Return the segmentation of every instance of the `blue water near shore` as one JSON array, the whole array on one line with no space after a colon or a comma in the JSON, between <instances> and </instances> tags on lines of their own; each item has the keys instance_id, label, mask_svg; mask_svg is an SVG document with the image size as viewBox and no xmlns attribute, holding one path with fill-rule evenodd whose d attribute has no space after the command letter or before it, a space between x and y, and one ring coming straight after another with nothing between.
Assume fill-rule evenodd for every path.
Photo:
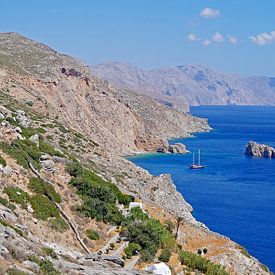
<instances>
[{"instance_id":1,"label":"blue water near shore","mask_svg":"<svg viewBox=\"0 0 275 275\"><path fill-rule=\"evenodd\" d=\"M202 106L190 108L193 115L207 118L213 130L208 133L195 134L195 138L172 140L171 143L182 142L187 145L188 149L195 152L200 148L203 162L207 167L201 170L192 170L187 167L192 161L192 154L181 155L163 154L150 154L131 157L131 161L146 169L154 175L158 175L162 173L170 173L178 189L194 209L193 215L200 221L204 223L212 230L228 236L233 240L246 247L248 251L275 272L275 160L269 159L249 157L243 154L245 146L249 140L267 144L275 147L275 107L219 106Z\"/></svg>"}]
</instances>

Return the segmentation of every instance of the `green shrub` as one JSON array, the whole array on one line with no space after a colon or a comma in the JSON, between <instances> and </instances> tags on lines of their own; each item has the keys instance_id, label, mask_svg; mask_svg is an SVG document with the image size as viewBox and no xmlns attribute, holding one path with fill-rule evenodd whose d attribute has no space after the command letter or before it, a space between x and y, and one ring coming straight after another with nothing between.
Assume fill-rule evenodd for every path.
<instances>
[{"instance_id":1,"label":"green shrub","mask_svg":"<svg viewBox=\"0 0 275 275\"><path fill-rule=\"evenodd\" d=\"M11 269L10 268L7 272L8 275L26 275L28 274L18 269L14 268Z\"/></svg>"},{"instance_id":2,"label":"green shrub","mask_svg":"<svg viewBox=\"0 0 275 275\"><path fill-rule=\"evenodd\" d=\"M54 250L53 249L48 247L44 247L43 249L42 247L43 253L44 251L46 255L52 257L54 259L58 259L58 257Z\"/></svg>"},{"instance_id":3,"label":"green shrub","mask_svg":"<svg viewBox=\"0 0 275 275\"><path fill-rule=\"evenodd\" d=\"M229 275L222 266L214 264L214 263L204 258L197 254L191 252L185 251L181 251L179 255L179 259L181 263L187 266L193 270L196 269L206 274L207 275Z\"/></svg>"},{"instance_id":4,"label":"green shrub","mask_svg":"<svg viewBox=\"0 0 275 275\"><path fill-rule=\"evenodd\" d=\"M131 208L130 212L126 220L126 223L130 223L132 221L138 220L142 221L150 219L149 218L148 214L141 209L142 208L136 207L132 207L134 208Z\"/></svg>"},{"instance_id":5,"label":"green shrub","mask_svg":"<svg viewBox=\"0 0 275 275\"><path fill-rule=\"evenodd\" d=\"M72 176L76 177L82 174L83 170L80 164L76 162L71 162L66 165L66 172L70 174Z\"/></svg>"},{"instance_id":6,"label":"green shrub","mask_svg":"<svg viewBox=\"0 0 275 275\"><path fill-rule=\"evenodd\" d=\"M46 220L51 217L59 218L59 211L50 199L46 197L39 194L37 194L30 198L31 205L34 211L34 215L39 219L44 220Z\"/></svg>"},{"instance_id":7,"label":"green shrub","mask_svg":"<svg viewBox=\"0 0 275 275\"><path fill-rule=\"evenodd\" d=\"M41 179L34 177L29 180L29 184L28 186L32 192L39 194L44 195L48 197L52 200L58 203L62 202L61 201L61 198L59 194L55 191L54 187L50 184L45 182Z\"/></svg>"},{"instance_id":8,"label":"green shrub","mask_svg":"<svg viewBox=\"0 0 275 275\"><path fill-rule=\"evenodd\" d=\"M29 260L37 264L40 268L40 269L44 275L60 275L60 272L55 269L51 261L47 260L43 260L36 257L36 256L33 255L29 257Z\"/></svg>"},{"instance_id":9,"label":"green shrub","mask_svg":"<svg viewBox=\"0 0 275 275\"><path fill-rule=\"evenodd\" d=\"M12 210L12 211L16 209L16 206L15 205L10 203L9 201L4 198L0 197L0 204L1 204L7 207Z\"/></svg>"},{"instance_id":10,"label":"green shrub","mask_svg":"<svg viewBox=\"0 0 275 275\"><path fill-rule=\"evenodd\" d=\"M12 158L17 161L17 163L26 169L28 169L29 168L28 161L26 157L25 152L22 151L21 148L19 148L10 144L3 142L0 143L0 148L7 154Z\"/></svg>"},{"instance_id":11,"label":"green shrub","mask_svg":"<svg viewBox=\"0 0 275 275\"><path fill-rule=\"evenodd\" d=\"M4 187L4 192L9 196L9 200L12 202L18 203L19 204L24 208L26 208L29 200L29 195L21 189L17 187L6 187L5 189Z\"/></svg>"},{"instance_id":12,"label":"green shrub","mask_svg":"<svg viewBox=\"0 0 275 275\"><path fill-rule=\"evenodd\" d=\"M0 166L1 164L4 168L6 165L6 161L1 155L0 158Z\"/></svg>"},{"instance_id":13,"label":"green shrub","mask_svg":"<svg viewBox=\"0 0 275 275\"><path fill-rule=\"evenodd\" d=\"M42 134L46 133L45 129L44 129L40 127L38 128L22 128L22 135L27 138L29 138L34 135L37 134Z\"/></svg>"},{"instance_id":14,"label":"green shrub","mask_svg":"<svg viewBox=\"0 0 275 275\"><path fill-rule=\"evenodd\" d=\"M159 257L158 258L160 261L165 262L169 262L170 256L171 258L171 254L170 250L166 249L164 249L161 253Z\"/></svg>"},{"instance_id":15,"label":"green shrub","mask_svg":"<svg viewBox=\"0 0 275 275\"><path fill-rule=\"evenodd\" d=\"M247 250L247 249L240 245L239 246L240 251L241 249L241 253L249 258L251 258L251 256Z\"/></svg>"},{"instance_id":16,"label":"green shrub","mask_svg":"<svg viewBox=\"0 0 275 275\"><path fill-rule=\"evenodd\" d=\"M6 121L10 123L9 124L16 127L20 125L19 124L17 120L13 117L8 117L7 116Z\"/></svg>"},{"instance_id":17,"label":"green shrub","mask_svg":"<svg viewBox=\"0 0 275 275\"><path fill-rule=\"evenodd\" d=\"M48 154L52 156L55 156L64 157L63 153L60 153L62 152L56 150L52 145L42 140L40 140L39 144L39 148L41 151L42 152Z\"/></svg>"},{"instance_id":18,"label":"green shrub","mask_svg":"<svg viewBox=\"0 0 275 275\"><path fill-rule=\"evenodd\" d=\"M135 221L129 224L124 230L122 234L128 238L130 242L136 243L140 245L142 249L141 252L142 258L148 261L152 260L157 251L162 245L162 236L164 232L165 228L161 225L159 221L154 219L150 219L143 221Z\"/></svg>"},{"instance_id":19,"label":"green shrub","mask_svg":"<svg viewBox=\"0 0 275 275\"><path fill-rule=\"evenodd\" d=\"M90 229L87 229L86 232L87 237L92 240L99 240L100 238L100 234L99 236L98 232L95 231Z\"/></svg>"},{"instance_id":20,"label":"green shrub","mask_svg":"<svg viewBox=\"0 0 275 275\"><path fill-rule=\"evenodd\" d=\"M131 242L124 250L124 251L128 258L133 256L137 250L137 252L138 252L142 250L141 246L137 243L135 243Z\"/></svg>"},{"instance_id":21,"label":"green shrub","mask_svg":"<svg viewBox=\"0 0 275 275\"><path fill-rule=\"evenodd\" d=\"M48 226L54 230L61 232L64 232L68 230L69 228L69 226L63 218L59 217L58 218L54 218L49 220Z\"/></svg>"},{"instance_id":22,"label":"green shrub","mask_svg":"<svg viewBox=\"0 0 275 275\"><path fill-rule=\"evenodd\" d=\"M95 199L86 197L85 196L83 205L80 206L76 209L81 212L86 216L93 218L94 218L98 221L110 222L110 223L119 225L120 224L121 224L123 220L123 216L116 206L114 204L106 203L98 199Z\"/></svg>"},{"instance_id":23,"label":"green shrub","mask_svg":"<svg viewBox=\"0 0 275 275\"><path fill-rule=\"evenodd\" d=\"M134 199L130 196L122 194L120 190L113 184L103 179L97 175L93 172L82 168L79 163L74 162L67 165L66 170L73 177L70 182L72 186L76 187L77 193L81 196L83 200L83 204L76 209L81 212L85 215L89 217L97 219L99 221L109 222L113 224L120 225L124 219L123 216L119 210L116 205L116 201L122 202L127 204Z\"/></svg>"},{"instance_id":24,"label":"green shrub","mask_svg":"<svg viewBox=\"0 0 275 275\"><path fill-rule=\"evenodd\" d=\"M2 224L4 226L12 228L16 233L23 237L24 235L22 231L16 227L15 227L9 223L7 221L3 220L0 219L0 224Z\"/></svg>"}]
</instances>

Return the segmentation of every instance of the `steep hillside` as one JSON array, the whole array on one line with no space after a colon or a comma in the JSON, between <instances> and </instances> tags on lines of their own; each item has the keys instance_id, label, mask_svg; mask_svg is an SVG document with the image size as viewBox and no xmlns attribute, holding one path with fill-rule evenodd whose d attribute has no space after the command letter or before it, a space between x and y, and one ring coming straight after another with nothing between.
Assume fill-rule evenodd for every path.
<instances>
[{"instance_id":1,"label":"steep hillside","mask_svg":"<svg viewBox=\"0 0 275 275\"><path fill-rule=\"evenodd\" d=\"M0 34L0 64L2 68L1 77L2 84L10 83L8 88L11 95L25 102L31 102L36 109L52 118L57 118L72 127L82 131L88 136L92 136L94 141L113 151L123 154L128 154L138 151L155 149L165 142L167 138L188 136L191 132L208 130L209 128L206 121L173 110L146 98L126 91L119 91L108 84L90 75L87 67L71 57L56 52L43 45L25 38L17 34ZM121 94L128 98L121 101Z\"/></svg>"},{"instance_id":2,"label":"steep hillside","mask_svg":"<svg viewBox=\"0 0 275 275\"><path fill-rule=\"evenodd\" d=\"M125 90L115 89L106 82L90 75L86 67L71 57L57 53L47 47L16 34L10 33L1 35L0 68L0 252L0 274L19 274L146 274L145 268L151 263L166 261L174 274L181 274L198 269L204 273L220 275L231 274L268 274L267 269L240 246L226 238L210 231L191 215L192 208L177 190L168 174L155 177L125 159L121 155L146 149L151 150L171 136L186 135L193 131L209 129L205 121L165 107L145 97ZM129 203L133 201L142 203L144 212L138 209L129 210ZM29 53L28 58L23 58L25 50ZM205 249L205 253L200 256L197 252Z\"/></svg>"},{"instance_id":3,"label":"steep hillside","mask_svg":"<svg viewBox=\"0 0 275 275\"><path fill-rule=\"evenodd\" d=\"M166 104L179 108L184 108L185 105L230 105L234 104L241 105L275 105L275 91L274 78L262 77L246 77L216 72L206 67L198 65L189 65L163 68L155 70L147 71L138 68L133 65L125 63L114 62L92 66L92 70L93 74L112 83L116 86L131 89L156 99Z\"/></svg>"}]
</instances>

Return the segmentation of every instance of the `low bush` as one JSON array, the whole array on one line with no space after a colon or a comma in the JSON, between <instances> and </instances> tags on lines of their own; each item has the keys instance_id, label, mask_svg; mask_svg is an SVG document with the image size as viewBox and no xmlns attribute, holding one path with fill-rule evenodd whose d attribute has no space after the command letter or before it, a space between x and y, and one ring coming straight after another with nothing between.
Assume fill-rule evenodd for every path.
<instances>
[{"instance_id":1,"label":"low bush","mask_svg":"<svg viewBox=\"0 0 275 275\"><path fill-rule=\"evenodd\" d=\"M12 210L12 211L16 209L16 206L15 205L10 203L9 201L4 198L0 197L0 204L1 204L7 207Z\"/></svg>"},{"instance_id":2,"label":"low bush","mask_svg":"<svg viewBox=\"0 0 275 275\"><path fill-rule=\"evenodd\" d=\"M37 264L40 268L40 269L44 275L60 275L60 272L55 269L51 261L47 260L43 260L33 255L29 257L29 260Z\"/></svg>"},{"instance_id":3,"label":"low bush","mask_svg":"<svg viewBox=\"0 0 275 275\"><path fill-rule=\"evenodd\" d=\"M1 155L0 157L0 166L1 164L4 168L7 164L6 163L6 161Z\"/></svg>"},{"instance_id":4,"label":"low bush","mask_svg":"<svg viewBox=\"0 0 275 275\"><path fill-rule=\"evenodd\" d=\"M157 220L153 219L146 220L136 220L125 226L122 232L122 235L129 239L130 242L136 243L140 245L141 249L141 259L144 261L152 261L158 249L165 246L166 236L171 236L171 240L173 238L172 234L166 230L164 226Z\"/></svg>"},{"instance_id":5,"label":"low bush","mask_svg":"<svg viewBox=\"0 0 275 275\"><path fill-rule=\"evenodd\" d=\"M92 240L99 240L100 238L100 234L99 236L98 232L95 231L90 229L87 229L86 232L87 237Z\"/></svg>"},{"instance_id":6,"label":"low bush","mask_svg":"<svg viewBox=\"0 0 275 275\"><path fill-rule=\"evenodd\" d=\"M71 162L66 165L66 172L70 174L71 176L76 177L82 174L83 170L80 164L76 162Z\"/></svg>"},{"instance_id":7,"label":"low bush","mask_svg":"<svg viewBox=\"0 0 275 275\"><path fill-rule=\"evenodd\" d=\"M42 134L46 133L45 129L44 129L40 127L38 128L22 128L22 135L27 138L29 138L34 135L37 134Z\"/></svg>"},{"instance_id":8,"label":"low bush","mask_svg":"<svg viewBox=\"0 0 275 275\"><path fill-rule=\"evenodd\" d=\"M52 200L58 203L62 202L61 201L61 198L59 194L55 191L54 187L50 184L46 183L41 179L34 177L30 179L29 182L28 186L32 192L39 194L44 195L48 197Z\"/></svg>"},{"instance_id":9,"label":"low bush","mask_svg":"<svg viewBox=\"0 0 275 275\"><path fill-rule=\"evenodd\" d=\"M179 259L181 263L187 266L193 270L196 269L206 274L207 275L229 275L222 266L214 264L214 263L204 258L197 254L191 252L185 251L181 251L179 255Z\"/></svg>"},{"instance_id":10,"label":"low bush","mask_svg":"<svg viewBox=\"0 0 275 275\"><path fill-rule=\"evenodd\" d=\"M21 205L24 208L26 208L29 200L29 195L21 189L17 187L6 187L5 189L4 187L4 192L9 196L9 200L12 202L14 202Z\"/></svg>"},{"instance_id":11,"label":"low bush","mask_svg":"<svg viewBox=\"0 0 275 275\"><path fill-rule=\"evenodd\" d=\"M54 250L53 249L48 247L44 247L43 249L42 247L43 252L48 256L52 257L54 259L58 259L58 257Z\"/></svg>"},{"instance_id":12,"label":"low bush","mask_svg":"<svg viewBox=\"0 0 275 275\"><path fill-rule=\"evenodd\" d=\"M47 219L52 217L57 218L59 218L59 211L50 199L46 197L39 194L37 194L30 198L30 202L32 207L34 211L34 215L39 219L43 220L47 220Z\"/></svg>"},{"instance_id":13,"label":"low bush","mask_svg":"<svg viewBox=\"0 0 275 275\"><path fill-rule=\"evenodd\" d=\"M69 226L63 218L59 217L58 218L54 218L49 220L48 226L54 230L58 231L59 232L64 232L68 230L69 228Z\"/></svg>"},{"instance_id":14,"label":"low bush","mask_svg":"<svg viewBox=\"0 0 275 275\"><path fill-rule=\"evenodd\" d=\"M24 271L14 268L10 269L7 271L7 273L9 275L27 275L27 273L23 272Z\"/></svg>"},{"instance_id":15,"label":"low bush","mask_svg":"<svg viewBox=\"0 0 275 275\"><path fill-rule=\"evenodd\" d=\"M66 171L73 177L69 183L77 189L77 193L81 196L83 200L83 204L76 209L81 212L86 216L93 218L99 221L109 222L113 224L120 225L124 219L123 215L121 213L117 207L116 202L128 204L133 200L133 197L121 193L121 191L113 184L103 179L97 175L93 172L82 168L80 164L76 162L72 162L66 166Z\"/></svg>"},{"instance_id":16,"label":"low bush","mask_svg":"<svg viewBox=\"0 0 275 275\"><path fill-rule=\"evenodd\" d=\"M44 141L45 140L40 140L39 144L39 148L41 152L48 154L52 156L55 156L64 157L63 153L60 153L62 152L56 150L51 144Z\"/></svg>"},{"instance_id":17,"label":"low bush","mask_svg":"<svg viewBox=\"0 0 275 275\"><path fill-rule=\"evenodd\" d=\"M171 258L171 254L170 250L166 249L164 249L161 253L159 257L158 258L160 261L165 262L169 262L170 256Z\"/></svg>"},{"instance_id":18,"label":"low bush","mask_svg":"<svg viewBox=\"0 0 275 275\"><path fill-rule=\"evenodd\" d=\"M4 226L12 228L14 231L22 237L24 236L23 232L21 230L7 222L8 221L2 220L0 218L0 224L2 224Z\"/></svg>"},{"instance_id":19,"label":"low bush","mask_svg":"<svg viewBox=\"0 0 275 275\"><path fill-rule=\"evenodd\" d=\"M142 247L137 243L132 243L134 242L130 243L129 244L124 250L124 251L128 258L133 256L134 255L138 252L142 250Z\"/></svg>"}]
</instances>

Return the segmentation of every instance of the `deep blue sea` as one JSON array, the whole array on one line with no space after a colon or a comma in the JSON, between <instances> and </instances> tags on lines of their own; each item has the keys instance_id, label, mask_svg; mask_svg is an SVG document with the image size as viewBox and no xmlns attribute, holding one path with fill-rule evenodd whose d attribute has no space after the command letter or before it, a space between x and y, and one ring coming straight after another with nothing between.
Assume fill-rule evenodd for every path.
<instances>
[{"instance_id":1,"label":"deep blue sea","mask_svg":"<svg viewBox=\"0 0 275 275\"><path fill-rule=\"evenodd\" d=\"M207 118L213 130L208 133L195 134L195 138L173 140L169 143L181 142L187 145L188 149L195 152L200 148L202 161L207 167L201 170L192 170L187 167L192 161L192 154L181 155L163 154L147 154L129 158L134 163L146 169L154 175L158 175L162 173L170 173L178 189L194 209L193 215L200 221L204 223L212 230L227 236L233 240L246 247L248 251L275 272L275 159L254 158L244 155L245 146L250 140L275 146L275 107L221 106L202 106L190 108L193 115Z\"/></svg>"}]
</instances>

